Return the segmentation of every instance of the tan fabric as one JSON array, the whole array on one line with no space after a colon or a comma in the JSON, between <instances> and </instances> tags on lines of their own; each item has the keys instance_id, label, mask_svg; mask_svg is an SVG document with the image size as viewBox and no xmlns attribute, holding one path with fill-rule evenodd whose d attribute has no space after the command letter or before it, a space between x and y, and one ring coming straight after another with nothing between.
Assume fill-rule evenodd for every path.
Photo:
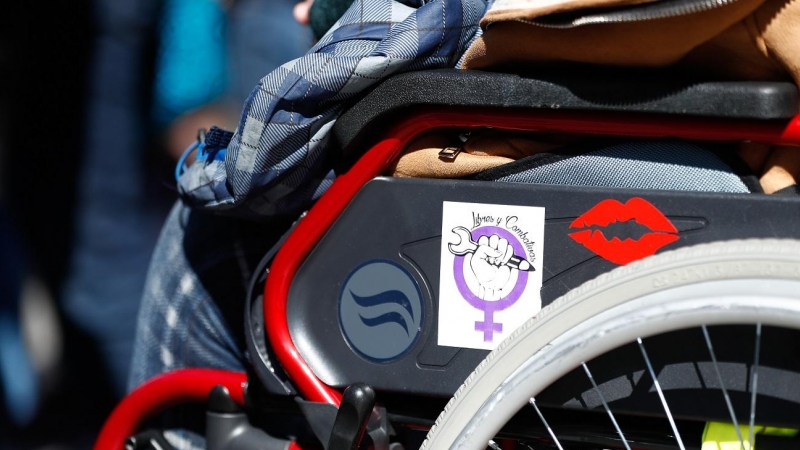
<instances>
[{"instance_id":1,"label":"tan fabric","mask_svg":"<svg viewBox=\"0 0 800 450\"><path fill-rule=\"evenodd\" d=\"M556 62L577 62L610 66L661 67L677 64L686 69L701 71L728 78L773 80L791 77L800 85L800 0L738 0L729 5L698 13L678 17L627 23L582 25L572 28L547 28L518 21L531 20L554 11L570 11L589 6L605 6L635 3L628 0L582 0L559 3L555 6L525 9L490 11L481 23L485 33L466 51L464 69L482 69Z\"/></svg>"},{"instance_id":2,"label":"tan fabric","mask_svg":"<svg viewBox=\"0 0 800 450\"><path fill-rule=\"evenodd\" d=\"M482 133L469 139L454 160L440 159L438 155L443 148L450 146L457 146L459 141L449 134L433 133L421 137L412 142L389 170L389 175L401 177L450 178L462 178L537 153L551 150L575 139L564 137L553 138L549 140L545 137L534 138L529 136L495 133Z\"/></svg>"},{"instance_id":3,"label":"tan fabric","mask_svg":"<svg viewBox=\"0 0 800 450\"><path fill-rule=\"evenodd\" d=\"M743 20L731 26L715 38L693 50L679 63L681 67L717 77L751 80L779 80L791 77L796 84L800 84L800 0L767 0L762 6Z\"/></svg>"},{"instance_id":4,"label":"tan fabric","mask_svg":"<svg viewBox=\"0 0 800 450\"><path fill-rule=\"evenodd\" d=\"M761 42L759 46L767 58L775 61L788 71L797 85L800 85L800 0L768 0L754 15L753 22L757 40Z\"/></svg>"},{"instance_id":5,"label":"tan fabric","mask_svg":"<svg viewBox=\"0 0 800 450\"><path fill-rule=\"evenodd\" d=\"M770 194L797 183L800 178L800 148L784 146L772 146L764 144L746 143L741 145L738 153L753 172L759 176L760 183L765 193Z\"/></svg>"}]
</instances>

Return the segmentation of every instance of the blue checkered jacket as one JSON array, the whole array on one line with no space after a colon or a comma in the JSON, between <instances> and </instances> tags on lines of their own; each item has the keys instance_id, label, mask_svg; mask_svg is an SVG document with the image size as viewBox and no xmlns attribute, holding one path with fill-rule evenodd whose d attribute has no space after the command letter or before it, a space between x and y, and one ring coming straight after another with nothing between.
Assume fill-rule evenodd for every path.
<instances>
[{"instance_id":1,"label":"blue checkered jacket","mask_svg":"<svg viewBox=\"0 0 800 450\"><path fill-rule=\"evenodd\" d=\"M456 66L460 57L479 33L478 23L491 0L356 0L346 13L305 56L285 64L262 79L248 98L236 131L232 137L219 136L215 130L207 145L201 146L196 162L183 172L179 179L179 190L184 201L193 206L242 217L259 218L298 213L324 192L333 183L324 156L329 146L330 131L343 109L345 102L381 80L401 72Z\"/></svg>"}]
</instances>

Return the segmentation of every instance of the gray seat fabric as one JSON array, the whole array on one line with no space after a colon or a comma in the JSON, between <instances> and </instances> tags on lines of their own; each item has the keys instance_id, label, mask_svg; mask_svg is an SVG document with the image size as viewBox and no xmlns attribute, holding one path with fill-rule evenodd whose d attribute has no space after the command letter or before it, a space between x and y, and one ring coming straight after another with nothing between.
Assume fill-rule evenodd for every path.
<instances>
[{"instance_id":1,"label":"gray seat fabric","mask_svg":"<svg viewBox=\"0 0 800 450\"><path fill-rule=\"evenodd\" d=\"M499 177L495 181L565 185L692 191L743 193L750 192L739 176L714 153L693 143L674 139L635 141L619 144L534 167Z\"/></svg>"}]
</instances>

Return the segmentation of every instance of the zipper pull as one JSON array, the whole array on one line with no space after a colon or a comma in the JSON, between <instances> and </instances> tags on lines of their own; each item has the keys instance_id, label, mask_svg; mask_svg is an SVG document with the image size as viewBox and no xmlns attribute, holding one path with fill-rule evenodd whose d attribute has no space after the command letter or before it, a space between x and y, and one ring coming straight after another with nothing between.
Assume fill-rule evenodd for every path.
<instances>
[{"instance_id":1,"label":"zipper pull","mask_svg":"<svg viewBox=\"0 0 800 450\"><path fill-rule=\"evenodd\" d=\"M441 150L438 154L439 158L445 160L451 161L456 159L457 155L462 151L461 145L457 147L446 147Z\"/></svg>"},{"instance_id":2,"label":"zipper pull","mask_svg":"<svg viewBox=\"0 0 800 450\"><path fill-rule=\"evenodd\" d=\"M438 154L438 157L443 160L450 161L454 161L458 155L458 154L462 152L465 144L470 136L471 132L467 132L460 135L459 138L461 144L457 146L451 146L443 148Z\"/></svg>"}]
</instances>

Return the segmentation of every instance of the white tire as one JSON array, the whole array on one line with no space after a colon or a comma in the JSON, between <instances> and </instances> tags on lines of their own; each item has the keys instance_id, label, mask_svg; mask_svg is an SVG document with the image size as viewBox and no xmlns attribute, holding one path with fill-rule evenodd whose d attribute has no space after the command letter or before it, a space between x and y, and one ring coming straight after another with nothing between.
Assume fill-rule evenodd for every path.
<instances>
[{"instance_id":1,"label":"white tire","mask_svg":"<svg viewBox=\"0 0 800 450\"><path fill-rule=\"evenodd\" d=\"M680 329L704 325L743 324L761 324L800 329L800 240L753 240L710 243L671 251L614 270L588 282L552 303L518 329L485 358L454 395L429 432L422 449L463 449L482 450L508 420L534 396L582 363L637 339Z\"/></svg>"}]
</instances>

